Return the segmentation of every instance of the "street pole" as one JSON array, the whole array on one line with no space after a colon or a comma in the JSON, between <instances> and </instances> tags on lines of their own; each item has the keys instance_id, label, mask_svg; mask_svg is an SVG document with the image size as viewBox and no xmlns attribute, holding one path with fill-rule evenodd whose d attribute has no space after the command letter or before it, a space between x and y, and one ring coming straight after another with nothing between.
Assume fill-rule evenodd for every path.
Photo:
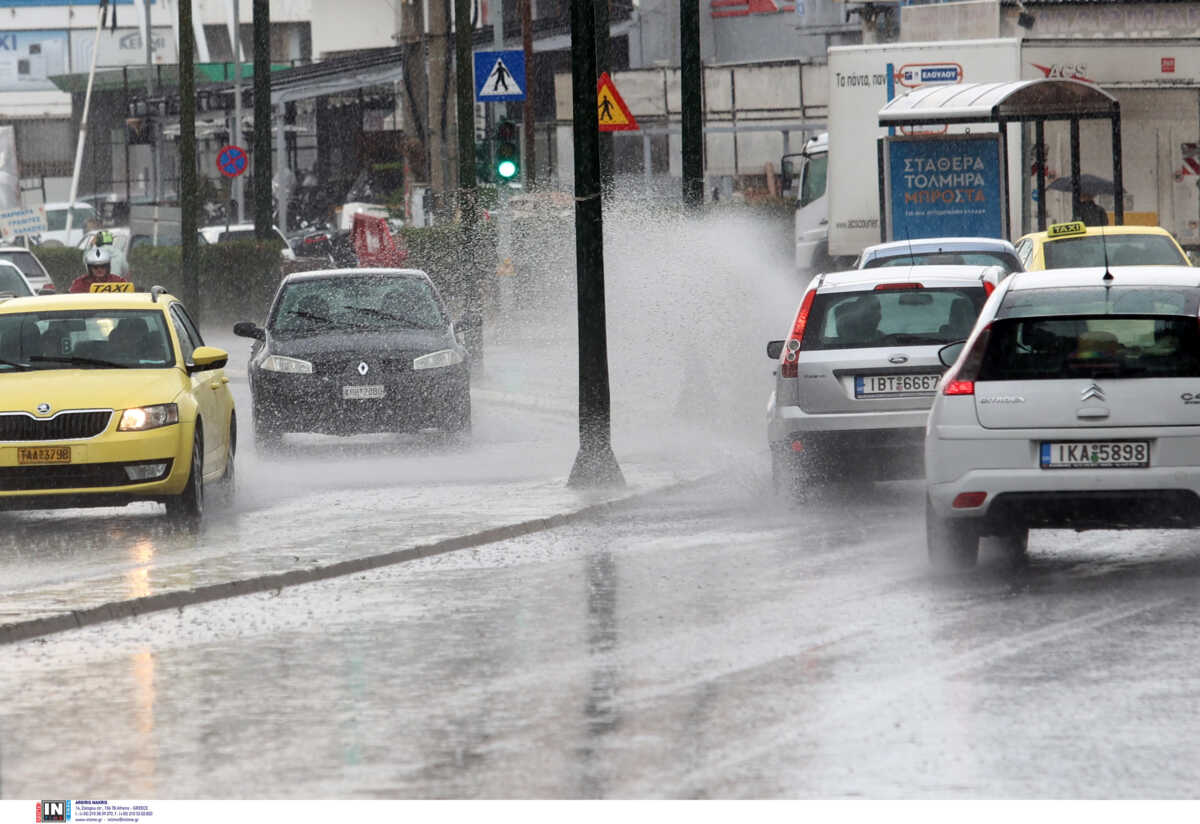
<instances>
[{"instance_id":1,"label":"street pole","mask_svg":"<svg viewBox=\"0 0 1200 824\"><path fill-rule=\"evenodd\" d=\"M270 21L268 0L253 0L253 88L254 118L253 163L254 215L256 238L264 240L271 238L273 225L272 210L272 156L270 56Z\"/></svg>"},{"instance_id":2,"label":"street pole","mask_svg":"<svg viewBox=\"0 0 1200 824\"><path fill-rule=\"evenodd\" d=\"M702 207L704 200L702 91L703 73L700 52L699 0L680 0L681 40L681 112L682 194L685 207L695 210Z\"/></svg>"},{"instance_id":3,"label":"street pole","mask_svg":"<svg viewBox=\"0 0 1200 824\"><path fill-rule=\"evenodd\" d=\"M179 34L180 154L180 187L182 262L182 275L185 303L198 323L200 312L198 273L198 242L197 237L198 217L195 119L194 40L192 0L178 0Z\"/></svg>"},{"instance_id":4,"label":"street pole","mask_svg":"<svg viewBox=\"0 0 1200 824\"><path fill-rule=\"evenodd\" d=\"M594 0L571 0L571 23L574 168L579 372L579 426L580 448L567 483L573 487L624 486L624 479L611 448L611 404L607 352L603 254L602 197L600 169Z\"/></svg>"},{"instance_id":5,"label":"street pole","mask_svg":"<svg viewBox=\"0 0 1200 824\"><path fill-rule=\"evenodd\" d=\"M466 255L467 281L465 304L470 320L465 336L475 365L483 364L483 278L477 260L477 187L475 163L475 127L471 13L473 0L455 0L455 54L458 156L458 182L461 240L460 247Z\"/></svg>"},{"instance_id":6,"label":"street pole","mask_svg":"<svg viewBox=\"0 0 1200 824\"><path fill-rule=\"evenodd\" d=\"M242 51L240 35L240 13L239 0L232 0L233 23L231 32L234 36L233 47L235 100L234 113L234 125L230 137L230 143L242 147ZM240 175L233 179L233 196L237 203L236 223L245 223L244 184L244 178Z\"/></svg>"},{"instance_id":7,"label":"street pole","mask_svg":"<svg viewBox=\"0 0 1200 824\"><path fill-rule=\"evenodd\" d=\"M522 105L524 145L524 157L521 167L524 182L527 188L532 188L536 182L536 141L533 99L534 54L533 49L531 0L519 0L521 16L522 37L525 65L525 97Z\"/></svg>"},{"instance_id":8,"label":"street pole","mask_svg":"<svg viewBox=\"0 0 1200 824\"><path fill-rule=\"evenodd\" d=\"M609 0L594 0L595 24L596 76L611 71L610 62L610 13ZM601 187L605 197L611 196L613 190L614 160L614 135L610 132L604 132L598 136Z\"/></svg>"}]
</instances>

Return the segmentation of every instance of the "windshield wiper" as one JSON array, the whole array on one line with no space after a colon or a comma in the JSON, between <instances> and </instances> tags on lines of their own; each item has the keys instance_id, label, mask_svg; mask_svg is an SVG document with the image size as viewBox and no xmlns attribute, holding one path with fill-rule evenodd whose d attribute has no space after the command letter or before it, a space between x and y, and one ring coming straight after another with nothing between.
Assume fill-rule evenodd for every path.
<instances>
[{"instance_id":1,"label":"windshield wiper","mask_svg":"<svg viewBox=\"0 0 1200 824\"><path fill-rule=\"evenodd\" d=\"M368 307L358 307L346 305L345 308L396 321L410 327L422 329L427 329L438 328L435 326L431 326L408 317L397 315L380 310Z\"/></svg>"},{"instance_id":2,"label":"windshield wiper","mask_svg":"<svg viewBox=\"0 0 1200 824\"><path fill-rule=\"evenodd\" d=\"M313 320L328 323L334 322L329 318L324 316L311 313L304 311L292 310L288 310L288 314L304 318L308 320Z\"/></svg>"},{"instance_id":3,"label":"windshield wiper","mask_svg":"<svg viewBox=\"0 0 1200 824\"><path fill-rule=\"evenodd\" d=\"M14 367L23 370L28 370L31 368L31 364L12 361L4 359L0 359L0 365Z\"/></svg>"},{"instance_id":4,"label":"windshield wiper","mask_svg":"<svg viewBox=\"0 0 1200 824\"><path fill-rule=\"evenodd\" d=\"M132 368L130 364L119 363L111 361L91 358L74 356L46 356L34 355L30 357L30 361L47 362L55 362L68 363L72 365L82 365L97 366L105 368Z\"/></svg>"}]
</instances>

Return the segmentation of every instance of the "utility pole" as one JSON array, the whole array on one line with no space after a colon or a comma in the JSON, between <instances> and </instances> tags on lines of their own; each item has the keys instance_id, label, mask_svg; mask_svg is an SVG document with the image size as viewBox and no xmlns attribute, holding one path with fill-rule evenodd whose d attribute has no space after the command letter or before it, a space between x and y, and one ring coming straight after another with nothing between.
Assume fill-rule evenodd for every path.
<instances>
[{"instance_id":1,"label":"utility pole","mask_svg":"<svg viewBox=\"0 0 1200 824\"><path fill-rule=\"evenodd\" d=\"M607 356L599 138L594 0L571 0L574 165L579 373L579 427L580 447L567 484L573 487L624 486L624 479L611 448L611 404Z\"/></svg>"},{"instance_id":2,"label":"utility pole","mask_svg":"<svg viewBox=\"0 0 1200 824\"><path fill-rule=\"evenodd\" d=\"M253 160L254 217L256 237L261 240L270 239L273 229L272 206L272 159L270 53L270 21L268 0L253 0L253 87L254 119Z\"/></svg>"},{"instance_id":3,"label":"utility pole","mask_svg":"<svg viewBox=\"0 0 1200 824\"><path fill-rule=\"evenodd\" d=\"M602 73L611 72L610 59L610 11L609 0L594 0L595 21L596 78ZM610 131L599 134L599 149L601 185L605 197L611 196L613 189L614 160L613 135Z\"/></svg>"},{"instance_id":4,"label":"utility pole","mask_svg":"<svg viewBox=\"0 0 1200 824\"><path fill-rule=\"evenodd\" d=\"M701 208L704 202L702 87L703 75L700 52L699 0L680 0L681 41L681 110L682 194L685 207L695 210Z\"/></svg>"},{"instance_id":5,"label":"utility pole","mask_svg":"<svg viewBox=\"0 0 1200 824\"><path fill-rule=\"evenodd\" d=\"M147 107L147 114L151 113L150 99L154 97L154 73L152 35L150 8L150 0L143 0L142 7L145 33L146 81ZM157 204L161 196L160 163L161 130L162 120L151 116L152 130L151 158L152 164L152 201ZM99 49L99 40L97 39L95 50ZM165 108L161 115L166 114Z\"/></svg>"},{"instance_id":6,"label":"utility pole","mask_svg":"<svg viewBox=\"0 0 1200 824\"><path fill-rule=\"evenodd\" d=\"M233 18L230 32L233 38L234 82L235 92L234 125L230 137L230 143L242 147L242 52L240 32L240 13L239 0L232 0L232 10ZM240 175L232 180L233 196L237 203L236 223L245 223L244 184L244 176Z\"/></svg>"},{"instance_id":7,"label":"utility pole","mask_svg":"<svg viewBox=\"0 0 1200 824\"><path fill-rule=\"evenodd\" d=\"M483 279L476 256L477 240L477 193L475 159L475 129L471 10L473 0L455 0L455 68L457 115L458 163L458 187L461 237L460 248L466 255L465 264L468 270L466 308L472 322L465 333L474 362L481 365L483 357Z\"/></svg>"},{"instance_id":8,"label":"utility pole","mask_svg":"<svg viewBox=\"0 0 1200 824\"><path fill-rule=\"evenodd\" d=\"M182 277L184 288L184 301L198 322L200 311L198 272L198 242L197 238L198 218L195 119L194 44L192 0L178 0L179 32L180 152L180 187L182 262Z\"/></svg>"},{"instance_id":9,"label":"utility pole","mask_svg":"<svg viewBox=\"0 0 1200 824\"><path fill-rule=\"evenodd\" d=\"M533 101L533 49L531 0L519 0L521 16L522 37L525 65L525 97L523 103L524 160L521 165L525 186L532 188L536 181L536 146L535 119Z\"/></svg>"}]
</instances>

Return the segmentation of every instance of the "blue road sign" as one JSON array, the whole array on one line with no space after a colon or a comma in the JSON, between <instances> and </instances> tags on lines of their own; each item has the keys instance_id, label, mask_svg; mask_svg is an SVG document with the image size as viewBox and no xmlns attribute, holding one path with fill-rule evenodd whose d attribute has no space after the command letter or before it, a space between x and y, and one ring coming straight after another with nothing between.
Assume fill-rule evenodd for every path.
<instances>
[{"instance_id":1,"label":"blue road sign","mask_svg":"<svg viewBox=\"0 0 1200 824\"><path fill-rule=\"evenodd\" d=\"M219 151L217 161L217 166L222 175L232 178L240 175L246 171L248 160L246 152L243 148L235 145L227 145Z\"/></svg>"},{"instance_id":2,"label":"blue road sign","mask_svg":"<svg viewBox=\"0 0 1200 824\"><path fill-rule=\"evenodd\" d=\"M506 51L482 51L474 53L475 98L477 102L490 102L519 101L525 99L526 82L524 53L520 49Z\"/></svg>"}]
</instances>

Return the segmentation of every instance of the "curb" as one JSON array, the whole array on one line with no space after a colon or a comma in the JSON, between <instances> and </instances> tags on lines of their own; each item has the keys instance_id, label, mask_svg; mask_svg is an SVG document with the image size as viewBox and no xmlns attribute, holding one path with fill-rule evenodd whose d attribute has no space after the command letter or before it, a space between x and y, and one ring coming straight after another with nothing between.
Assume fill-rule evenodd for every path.
<instances>
[{"instance_id":1,"label":"curb","mask_svg":"<svg viewBox=\"0 0 1200 824\"><path fill-rule=\"evenodd\" d=\"M176 609L260 592L277 591L287 587L326 580L523 536L563 526L655 496L688 488L716 477L718 473L709 473L699 477L617 499L587 506L572 512L492 528L476 533L376 555L320 566L143 597L110 603L57 615L0 625L0 646L108 622L171 609Z\"/></svg>"}]
</instances>

